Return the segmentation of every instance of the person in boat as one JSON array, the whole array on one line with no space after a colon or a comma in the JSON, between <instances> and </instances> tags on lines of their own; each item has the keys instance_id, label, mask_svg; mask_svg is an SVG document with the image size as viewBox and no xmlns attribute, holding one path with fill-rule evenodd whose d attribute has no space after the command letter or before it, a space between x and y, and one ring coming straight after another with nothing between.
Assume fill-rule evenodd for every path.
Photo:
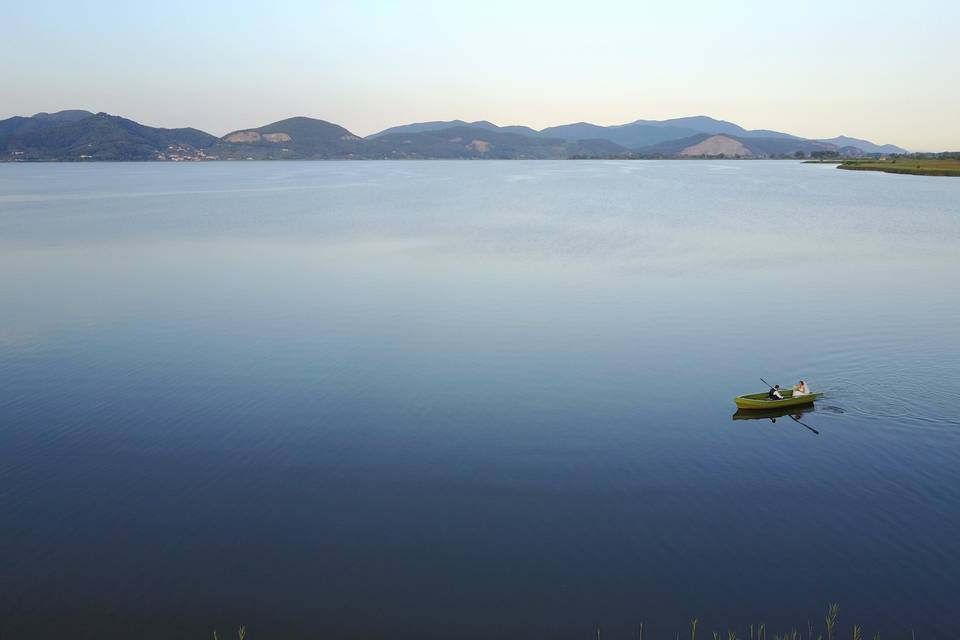
<instances>
[{"instance_id":1,"label":"person in boat","mask_svg":"<svg viewBox=\"0 0 960 640\"><path fill-rule=\"evenodd\" d=\"M779 390L780 386L777 384L772 387L768 393L768 400L778 400L783 398Z\"/></svg>"},{"instance_id":2,"label":"person in boat","mask_svg":"<svg viewBox=\"0 0 960 640\"><path fill-rule=\"evenodd\" d=\"M798 384L794 386L793 391L794 391L793 396L800 396L809 395L809 390L804 380L800 380Z\"/></svg>"}]
</instances>

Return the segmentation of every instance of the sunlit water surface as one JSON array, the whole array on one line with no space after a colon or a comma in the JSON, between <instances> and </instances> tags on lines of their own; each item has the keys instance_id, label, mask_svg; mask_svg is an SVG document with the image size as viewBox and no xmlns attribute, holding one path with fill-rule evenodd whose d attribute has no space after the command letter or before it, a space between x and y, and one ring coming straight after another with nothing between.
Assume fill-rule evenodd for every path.
<instances>
[{"instance_id":1,"label":"sunlit water surface","mask_svg":"<svg viewBox=\"0 0 960 640\"><path fill-rule=\"evenodd\" d=\"M649 638L672 637L696 616L703 631L764 621L772 632L821 621L828 602L840 602L844 638L855 621L884 636L956 637L960 623L960 180L853 172L791 162L525 162L517 161L22 165L0 165L0 631L3 637L211 637L245 623L252 637L479 638L588 638L601 623L605 638L633 638L642 620ZM759 377L786 385L803 378L828 396L800 419L820 435L789 419L732 420L735 394L764 390Z\"/></svg>"}]
</instances>

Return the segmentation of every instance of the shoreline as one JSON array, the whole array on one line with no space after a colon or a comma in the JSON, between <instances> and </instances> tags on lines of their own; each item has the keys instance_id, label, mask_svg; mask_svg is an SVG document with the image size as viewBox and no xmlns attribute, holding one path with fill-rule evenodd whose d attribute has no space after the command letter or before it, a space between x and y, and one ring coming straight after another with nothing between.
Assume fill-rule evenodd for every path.
<instances>
[{"instance_id":1,"label":"shoreline","mask_svg":"<svg viewBox=\"0 0 960 640\"><path fill-rule=\"evenodd\" d=\"M893 174L935 176L960 177L960 159L932 159L898 158L891 160L849 160L840 162L837 168L854 171L875 171Z\"/></svg>"}]
</instances>

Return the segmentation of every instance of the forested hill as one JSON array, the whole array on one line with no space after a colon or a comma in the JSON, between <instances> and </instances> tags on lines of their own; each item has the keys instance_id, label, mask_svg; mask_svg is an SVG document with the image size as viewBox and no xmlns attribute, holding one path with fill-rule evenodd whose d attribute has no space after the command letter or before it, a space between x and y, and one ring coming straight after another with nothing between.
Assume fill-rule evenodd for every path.
<instances>
[{"instance_id":1,"label":"forested hill","mask_svg":"<svg viewBox=\"0 0 960 640\"><path fill-rule=\"evenodd\" d=\"M841 136L826 140L812 140L773 130L748 130L733 123L702 116L664 120L639 120L622 125L604 126L583 122L537 130L522 125L500 126L487 121L433 121L393 127L364 138L335 123L307 117L293 117L262 126L237 130L220 137L192 128L169 129L149 126L115 115L76 110L0 119L0 161L82 161L348 159L539 159L659 157L789 157L822 154L852 157L906 153L899 147Z\"/></svg>"}]
</instances>

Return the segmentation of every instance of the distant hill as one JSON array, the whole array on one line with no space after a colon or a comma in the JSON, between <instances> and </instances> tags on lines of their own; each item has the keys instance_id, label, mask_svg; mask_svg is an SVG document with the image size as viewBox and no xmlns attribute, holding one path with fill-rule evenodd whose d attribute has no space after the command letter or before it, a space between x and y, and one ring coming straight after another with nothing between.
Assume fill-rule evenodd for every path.
<instances>
[{"instance_id":1,"label":"distant hill","mask_svg":"<svg viewBox=\"0 0 960 640\"><path fill-rule=\"evenodd\" d=\"M100 113L84 117L82 112L67 112L65 116L58 114L39 114L30 118L33 122L21 123L9 134L0 136L0 157L24 160L149 160L168 159L172 156L191 155L215 142L214 136L192 128L168 129L149 127L121 117Z\"/></svg>"},{"instance_id":2,"label":"distant hill","mask_svg":"<svg viewBox=\"0 0 960 640\"><path fill-rule=\"evenodd\" d=\"M687 156L713 156L724 155L728 157L755 157L790 156L799 151L808 154L818 151L840 151L836 145L815 141L787 138L736 136L725 134L715 134L701 133L687 138L667 141L635 150L641 156L660 156L664 157ZM847 154L856 155L856 150L846 149Z\"/></svg>"},{"instance_id":3,"label":"distant hill","mask_svg":"<svg viewBox=\"0 0 960 640\"><path fill-rule=\"evenodd\" d=\"M782 155L792 155L798 151L808 154L819 151L838 151L838 146L817 141L800 139L793 139L773 137L741 137L740 139L757 155L769 156Z\"/></svg>"},{"instance_id":4,"label":"distant hill","mask_svg":"<svg viewBox=\"0 0 960 640\"><path fill-rule=\"evenodd\" d=\"M400 158L485 158L508 159L560 159L573 156L588 157L600 157L621 156L628 153L627 149L606 140L594 140L571 142L556 138L533 136L473 126L456 126L439 130L388 133L369 141L377 157Z\"/></svg>"},{"instance_id":5,"label":"distant hill","mask_svg":"<svg viewBox=\"0 0 960 640\"><path fill-rule=\"evenodd\" d=\"M566 141L566 149L571 157L594 157L598 158L609 157L619 157L634 156L633 152L624 146L617 144L605 139L581 139L573 141Z\"/></svg>"},{"instance_id":6,"label":"distant hill","mask_svg":"<svg viewBox=\"0 0 960 640\"><path fill-rule=\"evenodd\" d=\"M484 120L469 123L461 120L423 122L397 126L362 139L338 124L307 117L292 117L259 127L237 130L219 138L193 128L167 129L148 126L117 116L78 109L0 119L0 161L101 160L214 160L441 158L572 158L715 156L782 157L798 153L833 152L848 157L872 154L906 153L902 148L844 136L823 140L811 140L785 133L763 129L748 130L732 122L701 116L656 120L638 120L620 125L604 126L582 122L536 130L525 126L499 126Z\"/></svg>"},{"instance_id":7,"label":"distant hill","mask_svg":"<svg viewBox=\"0 0 960 640\"><path fill-rule=\"evenodd\" d=\"M487 121L480 121L468 122L461 120L453 120L449 121L434 121L396 126L368 136L368 140L395 133L415 133L448 129L453 127L466 126L510 133L532 136L539 136L539 132L529 127L523 126L499 126Z\"/></svg>"},{"instance_id":8,"label":"distant hill","mask_svg":"<svg viewBox=\"0 0 960 640\"><path fill-rule=\"evenodd\" d=\"M694 116L660 120L638 120L629 124L659 127L677 127L695 131L699 133L738 135L745 133L746 129L736 124L706 116Z\"/></svg>"},{"instance_id":9,"label":"distant hill","mask_svg":"<svg viewBox=\"0 0 960 640\"><path fill-rule=\"evenodd\" d=\"M72 110L63 110L53 113L41 112L34 114L31 118L38 121L44 121L52 123L74 122L94 115L94 113L86 110L74 109Z\"/></svg>"},{"instance_id":10,"label":"distant hill","mask_svg":"<svg viewBox=\"0 0 960 640\"><path fill-rule=\"evenodd\" d=\"M54 113L41 112L28 117L16 116L0 121L0 137L17 134L26 133L31 131L58 125L83 119L95 115L91 112L82 110L67 110Z\"/></svg>"},{"instance_id":11,"label":"distant hill","mask_svg":"<svg viewBox=\"0 0 960 640\"><path fill-rule=\"evenodd\" d=\"M868 154L902 154L908 152L904 149L892 144L878 145L866 140L858 139L845 136L840 136L819 141L831 144L841 147L853 147L858 148Z\"/></svg>"},{"instance_id":12,"label":"distant hill","mask_svg":"<svg viewBox=\"0 0 960 640\"><path fill-rule=\"evenodd\" d=\"M217 140L207 151L208 155L224 159L327 159L364 157L368 146L365 140L338 125L326 121L305 117L293 117L261 127L234 131Z\"/></svg>"},{"instance_id":13,"label":"distant hill","mask_svg":"<svg viewBox=\"0 0 960 640\"><path fill-rule=\"evenodd\" d=\"M429 159L480 158L513 159L525 158L536 159L579 157L607 157L628 155L628 149L607 140L586 140L573 142L528 133L521 127L499 127L486 121L442 127L445 123L424 123L401 127L366 138L360 138L343 127L321 120L299 117L284 120L262 127L234 131L224 136L205 151L208 157L220 159Z\"/></svg>"},{"instance_id":14,"label":"distant hill","mask_svg":"<svg viewBox=\"0 0 960 640\"><path fill-rule=\"evenodd\" d=\"M542 135L561 138L569 140L600 139L605 139L631 149L652 145L663 141L682 138L697 134L696 130L685 128L669 126L660 127L634 123L612 126L602 126L589 123L577 123L547 128L541 131Z\"/></svg>"},{"instance_id":15,"label":"distant hill","mask_svg":"<svg viewBox=\"0 0 960 640\"><path fill-rule=\"evenodd\" d=\"M636 153L646 156L657 157L655 156L669 157L678 156L686 149L699 144L711 137L713 134L703 133L698 133L688 137L674 140L667 140L659 143L636 149Z\"/></svg>"},{"instance_id":16,"label":"distant hill","mask_svg":"<svg viewBox=\"0 0 960 640\"><path fill-rule=\"evenodd\" d=\"M769 130L748 130L734 123L716 119L706 116L693 116L689 117L676 118L659 121L651 120L639 120L630 124L660 127L677 127L692 130L698 133L724 134L742 137L781 137L793 139L800 139L790 134Z\"/></svg>"},{"instance_id":17,"label":"distant hill","mask_svg":"<svg viewBox=\"0 0 960 640\"><path fill-rule=\"evenodd\" d=\"M524 126L499 127L487 121L467 122L460 120L423 122L394 127L372 135L367 139L373 139L394 133L415 133L445 129L455 126L471 126L506 132L520 133L524 135L557 138L572 141L604 139L629 149L638 149L670 140L678 140L700 134L725 134L739 137L801 139L791 134L764 129L748 130L734 123L703 116L693 116L663 120L637 120L626 124L605 126L584 122L548 127L539 131Z\"/></svg>"}]
</instances>

